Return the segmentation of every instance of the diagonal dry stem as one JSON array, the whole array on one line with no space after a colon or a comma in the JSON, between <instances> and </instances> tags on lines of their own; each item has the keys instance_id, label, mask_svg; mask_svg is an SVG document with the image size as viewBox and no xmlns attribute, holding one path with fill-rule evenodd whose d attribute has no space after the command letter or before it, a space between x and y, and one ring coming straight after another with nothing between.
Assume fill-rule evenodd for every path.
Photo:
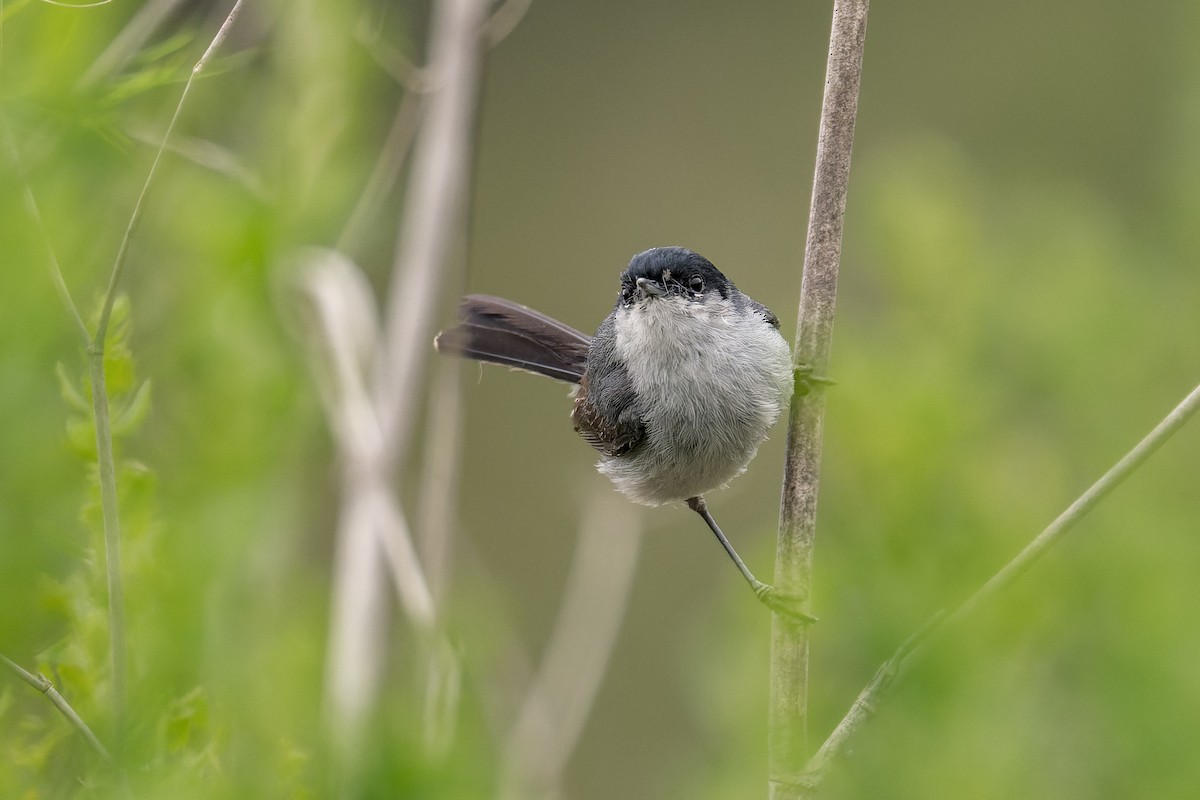
<instances>
[{"instance_id":1,"label":"diagonal dry stem","mask_svg":"<svg viewBox=\"0 0 1200 800\"><path fill-rule=\"evenodd\" d=\"M31 673L1 654L0 660L22 680L46 696L72 725L76 727L98 754L106 761L111 761L111 757L108 751L74 709L57 690L50 681L40 674Z\"/></svg>"},{"instance_id":2,"label":"diagonal dry stem","mask_svg":"<svg viewBox=\"0 0 1200 800\"><path fill-rule=\"evenodd\" d=\"M807 764L802 782L806 787L815 788L824 778L849 739L875 712L880 702L887 697L904 668L921 655L927 647L1009 586L1052 546L1060 541L1075 524L1127 478L1200 409L1200 386L1198 386L1147 435L979 589L950 614L936 614L898 649L860 693L845 716Z\"/></svg>"},{"instance_id":3,"label":"diagonal dry stem","mask_svg":"<svg viewBox=\"0 0 1200 800\"><path fill-rule=\"evenodd\" d=\"M502 800L530 800L562 796L562 774L578 742L597 695L620 630L633 581L641 537L641 526L636 510L626 501L608 493L596 496L585 511L566 590L553 631L505 745L501 784L496 796Z\"/></svg>"}]
</instances>

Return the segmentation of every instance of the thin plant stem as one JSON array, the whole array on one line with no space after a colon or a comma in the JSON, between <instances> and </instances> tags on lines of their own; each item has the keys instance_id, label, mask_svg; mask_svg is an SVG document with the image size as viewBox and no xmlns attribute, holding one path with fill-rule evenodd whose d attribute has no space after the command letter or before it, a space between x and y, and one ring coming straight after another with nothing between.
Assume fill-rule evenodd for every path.
<instances>
[{"instance_id":1,"label":"thin plant stem","mask_svg":"<svg viewBox=\"0 0 1200 800\"><path fill-rule=\"evenodd\" d=\"M816 160L799 309L799 323L794 352L797 380L791 403L776 559L775 586L798 598L805 612L809 611L825 395L804 377L825 374L829 359L845 208L859 90L869 0L835 0ZM768 763L769 798L787 800L803 796L801 781L807 755L808 674L809 628L776 612L772 619Z\"/></svg>"},{"instance_id":2,"label":"thin plant stem","mask_svg":"<svg viewBox=\"0 0 1200 800\"><path fill-rule=\"evenodd\" d=\"M562 797L562 775L593 707L623 620L636 568L642 528L636 510L624 500L608 493L597 495L584 512L570 574L554 628L505 745L498 800L533 800Z\"/></svg>"},{"instance_id":3,"label":"thin plant stem","mask_svg":"<svg viewBox=\"0 0 1200 800\"><path fill-rule=\"evenodd\" d=\"M807 765L803 781L806 786L816 789L847 742L875 712L880 702L887 697L903 670L953 627L961 623L1014 582L1054 545L1058 543L1074 525L1116 488L1189 420L1200 408L1200 386L1197 386L1148 434L979 589L949 614L936 614L889 659L860 693L849 710Z\"/></svg>"},{"instance_id":4,"label":"thin plant stem","mask_svg":"<svg viewBox=\"0 0 1200 800\"><path fill-rule=\"evenodd\" d=\"M503 0L482 27L481 33L489 45L494 47L515 30L526 14L533 0Z\"/></svg>"},{"instance_id":5,"label":"thin plant stem","mask_svg":"<svg viewBox=\"0 0 1200 800\"><path fill-rule=\"evenodd\" d=\"M485 0L442 0L434 4L430 26L428 71L436 78L423 104L401 220L381 347L377 348L372 412L380 431L370 467L381 474L371 479L383 485L402 469L414 428L421 374L429 353L434 319L450 253L464 221L482 62L480 27L489 9ZM393 557L414 552L405 527L384 520L364 534L351 536L349 527L339 531L333 579L326 692L333 730L343 741L355 741L365 727L367 713L377 702L384 649L366 645L387 638L382 616L352 613L355 608L380 608L386 574L370 566L378 563L381 554ZM414 596L428 596L428 583L404 588ZM405 537L401 540L383 541L383 536ZM421 575L418 565L405 574ZM405 576L395 573L392 578L400 583Z\"/></svg>"},{"instance_id":6,"label":"thin plant stem","mask_svg":"<svg viewBox=\"0 0 1200 800\"><path fill-rule=\"evenodd\" d=\"M81 89L92 86L122 67L144 44L158 29L165 20L182 4L183 0L152 0L143 5L86 71L79 83Z\"/></svg>"},{"instance_id":7,"label":"thin plant stem","mask_svg":"<svg viewBox=\"0 0 1200 800\"><path fill-rule=\"evenodd\" d=\"M130 243L141 217L145 200L157 174L157 170L172 132L178 120L196 77L202 72L214 53L223 42L236 19L245 0L237 0L202 56L193 67L166 130L163 135L121 241L110 276L98 326L93 340L94 344L102 350L119 283L127 262Z\"/></svg>"},{"instance_id":8,"label":"thin plant stem","mask_svg":"<svg viewBox=\"0 0 1200 800\"><path fill-rule=\"evenodd\" d=\"M437 367L429 393L429 418L426 428L425 454L419 495L420 501L418 512L419 552L435 602L440 608L448 587L462 446L463 406L459 365L447 360Z\"/></svg>"},{"instance_id":9,"label":"thin plant stem","mask_svg":"<svg viewBox=\"0 0 1200 800\"><path fill-rule=\"evenodd\" d=\"M120 530L115 461L106 388L103 350L101 346L93 345L88 348L88 364L92 395L97 449L97 461L100 487L105 546L109 620L110 653L112 677L112 701L118 753L120 753L124 724L126 662L126 645L124 603L121 577Z\"/></svg>"},{"instance_id":10,"label":"thin plant stem","mask_svg":"<svg viewBox=\"0 0 1200 800\"><path fill-rule=\"evenodd\" d=\"M382 150L346 224L338 238L335 250L344 251L361 246L365 230L399 177L414 140L421 117L422 95L408 87L400 102Z\"/></svg>"},{"instance_id":11,"label":"thin plant stem","mask_svg":"<svg viewBox=\"0 0 1200 800\"><path fill-rule=\"evenodd\" d=\"M429 93L418 138L414 144L407 202L401 219L384 322L384 341L375 389L388 460L396 467L407 452L413 429L421 373L432 350L429 344L439 303L438 299L445 277L445 266L464 220L473 155L472 147L483 58L479 29L486 17L488 3L477 0L446 0L436 5L431 26L429 71L437 88Z\"/></svg>"},{"instance_id":12,"label":"thin plant stem","mask_svg":"<svg viewBox=\"0 0 1200 800\"><path fill-rule=\"evenodd\" d=\"M104 351L107 332L120 281L127 263L130 243L140 220L145 201L170 137L195 79L202 71L236 19L244 0L237 0L208 47L192 69L157 151L128 223L114 262L96 330L87 349L89 373L91 383L105 544L113 695L114 728L117 732L117 752L121 752L125 702L126 670L126 640L120 554L120 522L116 481L116 469L104 371Z\"/></svg>"},{"instance_id":13,"label":"thin plant stem","mask_svg":"<svg viewBox=\"0 0 1200 800\"><path fill-rule=\"evenodd\" d=\"M111 761L111 755L89 727L68 702L57 690L49 680L42 675L29 672L5 656L0 655L0 660L22 680L46 696L71 724L76 727L96 752L106 761Z\"/></svg>"}]
</instances>

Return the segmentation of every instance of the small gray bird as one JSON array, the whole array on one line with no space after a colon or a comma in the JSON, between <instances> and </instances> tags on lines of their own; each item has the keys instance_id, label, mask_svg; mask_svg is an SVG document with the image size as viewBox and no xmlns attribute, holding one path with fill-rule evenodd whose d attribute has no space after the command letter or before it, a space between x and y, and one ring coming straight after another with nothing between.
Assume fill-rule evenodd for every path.
<instances>
[{"instance_id":1,"label":"small gray bird","mask_svg":"<svg viewBox=\"0 0 1200 800\"><path fill-rule=\"evenodd\" d=\"M745 470L793 391L794 372L789 347L778 331L779 321L769 309L739 291L709 260L683 247L658 247L635 255L622 275L616 306L591 337L522 305L487 295L465 296L459 306L460 324L437 335L434 346L441 352L505 365L577 384L571 418L576 432L601 453L598 469L629 499L650 506L682 501L702 516L762 602L801 621L812 619L798 609L799 601L754 578L711 515L702 495L725 484Z\"/></svg>"}]
</instances>

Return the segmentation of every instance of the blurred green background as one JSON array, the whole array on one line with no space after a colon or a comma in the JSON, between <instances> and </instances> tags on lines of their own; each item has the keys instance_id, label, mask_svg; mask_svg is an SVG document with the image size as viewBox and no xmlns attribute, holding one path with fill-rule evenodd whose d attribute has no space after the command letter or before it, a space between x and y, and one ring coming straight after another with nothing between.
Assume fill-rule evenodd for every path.
<instances>
[{"instance_id":1,"label":"blurred green background","mask_svg":"<svg viewBox=\"0 0 1200 800\"><path fill-rule=\"evenodd\" d=\"M1186 1L979 4L919 0L871 8L831 369L816 568L811 735L822 740L881 661L932 612L963 599L1110 466L1200 380L1200 5ZM127 280L136 376L152 381L151 412L120 445L127 519L134 785L148 797L327 797L332 791L320 714L338 472L303 347L288 327L285 260L297 245L333 246L364 186L402 93L365 46L363 29L419 64L428 21L424 4L252 3L183 111L175 142L192 150L166 158L133 247ZM466 289L505 295L590 331L611 308L618 273L635 251L680 243L707 255L748 293L774 308L792 337L829 26L830 3L534 2L518 28L488 55L480 113ZM928 656L858 738L827 784L828 797L1192 797L1200 780L1200 632L1193 611L1200 602L1200 429L1186 428L1012 590ZM456 741L442 760L422 757L411 636L400 619L363 794L374 797L491 797L509 720L487 710L510 688L486 683L507 650L540 654L555 620L586 498L609 489L569 426L564 387L523 374L466 367L461 492L446 624L466 670ZM765 794L768 619L698 521L684 509L645 510L647 528L627 618L564 783L565 797L751 797ZM44 242L24 209L22 184L5 144L0 200L0 652L28 666L41 664L103 735L104 606L88 448L74 445L56 364L76 385L85 371L81 348L47 274ZM85 312L97 303L130 211L187 74L226 12L226 4L182 3L121 69L91 78L89 70L138 10L135 3L76 9L9 0L2 9L1 109L68 283ZM112 784L44 699L6 674L0 681L0 797L105 796ZM708 502L753 569L770 575L784 435L781 425L746 475ZM385 288L401 204L396 192L349 255ZM420 474L412 467L400 494L415 506Z\"/></svg>"}]
</instances>

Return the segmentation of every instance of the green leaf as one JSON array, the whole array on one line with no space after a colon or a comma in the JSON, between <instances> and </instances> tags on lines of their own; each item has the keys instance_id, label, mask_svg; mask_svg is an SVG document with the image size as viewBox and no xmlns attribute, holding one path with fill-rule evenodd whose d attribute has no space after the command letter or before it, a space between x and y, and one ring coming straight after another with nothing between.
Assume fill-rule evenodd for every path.
<instances>
[{"instance_id":1,"label":"green leaf","mask_svg":"<svg viewBox=\"0 0 1200 800\"><path fill-rule=\"evenodd\" d=\"M114 437L127 435L135 430L146 417L150 409L151 395L151 382L147 380L142 382L114 416L111 422L111 430Z\"/></svg>"},{"instance_id":2,"label":"green leaf","mask_svg":"<svg viewBox=\"0 0 1200 800\"><path fill-rule=\"evenodd\" d=\"M190 748L201 749L208 734L209 710L206 695L201 687L196 687L185 695L173 701L166 711L161 726L162 741L169 753L180 753Z\"/></svg>"},{"instance_id":3,"label":"green leaf","mask_svg":"<svg viewBox=\"0 0 1200 800\"><path fill-rule=\"evenodd\" d=\"M79 390L73 380L68 374L65 366L62 362L58 362L55 369L61 395L68 405L77 412L90 415L91 411L90 403Z\"/></svg>"},{"instance_id":4,"label":"green leaf","mask_svg":"<svg viewBox=\"0 0 1200 800\"><path fill-rule=\"evenodd\" d=\"M81 458L94 461L96 457L96 443L94 426L90 415L86 417L72 417L68 419L66 427L68 443L75 454Z\"/></svg>"}]
</instances>

